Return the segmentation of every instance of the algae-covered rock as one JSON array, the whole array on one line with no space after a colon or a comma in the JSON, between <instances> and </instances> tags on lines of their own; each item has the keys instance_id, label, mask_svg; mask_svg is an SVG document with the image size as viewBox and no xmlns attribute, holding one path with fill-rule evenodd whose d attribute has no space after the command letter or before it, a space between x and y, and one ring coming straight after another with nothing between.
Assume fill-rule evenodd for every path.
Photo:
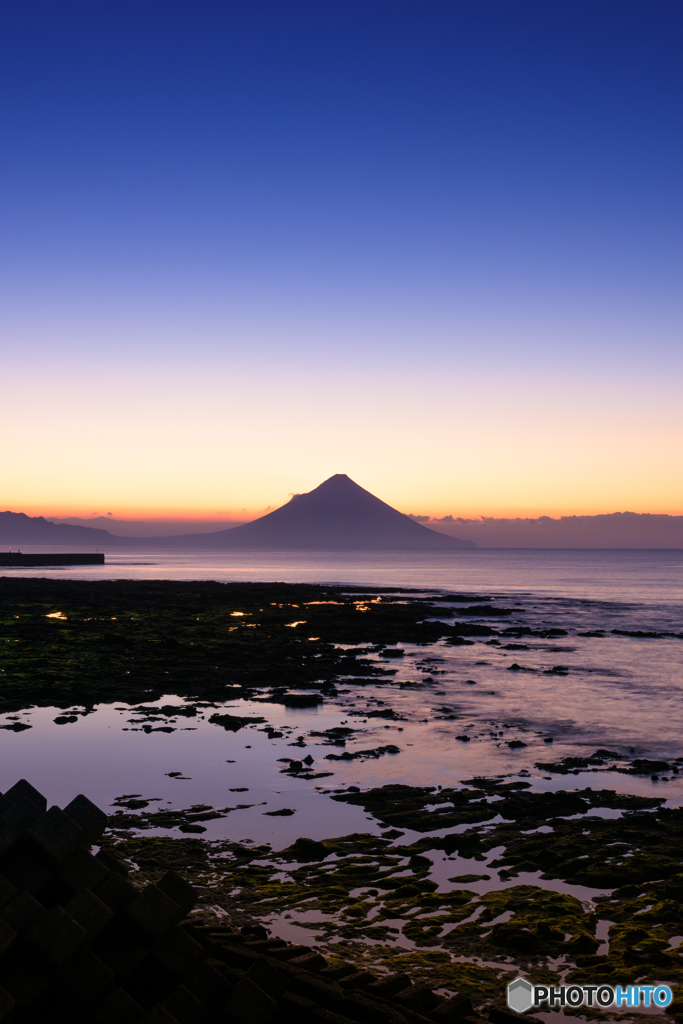
<instances>
[{"instance_id":1,"label":"algae-covered rock","mask_svg":"<svg viewBox=\"0 0 683 1024\"><path fill-rule=\"evenodd\" d=\"M416 591L414 600L407 601L401 592L385 588L364 589L364 597L375 594L377 599L358 601L351 588L281 583L220 583L209 581L133 580L73 581L45 579L4 578L0 580L0 606L12 609L12 615L0 615L0 636L3 664L2 693L7 711L36 704L63 707L120 700L135 704L171 693L197 700L221 700L253 695L253 688L282 689L281 703L308 707L320 702L321 696L299 692L308 689L327 692L340 676L385 682L397 673L366 657L369 650L336 645L360 644L433 643L453 634L452 627L432 617L435 610L427 596ZM293 614L308 624L304 632L290 628ZM64 610L64 618L45 618L56 607ZM11 722L2 727L18 731L27 725ZM174 705L172 714L184 714Z\"/></svg>"},{"instance_id":2,"label":"algae-covered rock","mask_svg":"<svg viewBox=\"0 0 683 1024\"><path fill-rule=\"evenodd\" d=\"M530 812L525 819L482 825L431 839L428 833L406 847L391 844L402 836L394 829L385 837L363 832L319 842L302 837L282 852L225 842L206 844L199 840L157 839L112 836L108 841L138 865L141 878L155 878L162 862L183 864L200 894L200 914L219 906L238 924L260 920L276 934L280 919L297 920L327 952L336 950L360 969L400 971L407 965L431 986L467 994L480 984L478 999L502 1000L509 971L522 970L537 983L559 984L559 963L574 983L654 981L683 985L680 954L669 949L671 938L681 931L680 903L670 895L680 887L681 814L650 801L651 812L629 810L643 799L602 791L581 790L576 793L532 794L520 783L494 779L445 793L445 804L459 791L464 807L473 802L473 794L496 793L504 799L494 802ZM477 894L462 887L472 876L454 876L452 889L438 888L430 876L440 853L450 856L449 850L486 860L486 871L473 877L482 882L506 864L511 877L516 870L539 871L574 882L579 878L627 877L628 882L592 905L550 888L513 884ZM347 794L362 801L370 792L386 812L388 805L412 806L414 814L424 815L427 802L439 808L442 789L400 786ZM605 819L589 813L570 818L554 817L552 831L534 831L542 809L574 808L577 801L586 807L624 805L624 817ZM613 922L606 954L596 936L598 915ZM500 966L498 971L472 962L474 958ZM654 875L668 870L671 884Z\"/></svg>"},{"instance_id":3,"label":"algae-covered rock","mask_svg":"<svg viewBox=\"0 0 683 1024\"><path fill-rule=\"evenodd\" d=\"M302 837L296 840L294 844L282 852L282 857L290 857L300 862L313 861L322 861L331 851L321 842L312 840L308 838Z\"/></svg>"}]
</instances>

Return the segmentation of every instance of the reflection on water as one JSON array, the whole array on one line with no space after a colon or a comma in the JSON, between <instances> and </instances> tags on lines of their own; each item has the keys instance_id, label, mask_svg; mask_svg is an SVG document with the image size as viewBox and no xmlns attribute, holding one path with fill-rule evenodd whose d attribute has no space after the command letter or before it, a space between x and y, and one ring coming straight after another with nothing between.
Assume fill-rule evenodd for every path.
<instances>
[{"instance_id":1,"label":"reflection on water","mask_svg":"<svg viewBox=\"0 0 683 1024\"><path fill-rule=\"evenodd\" d=\"M222 581L264 581L341 583L374 586L403 586L495 592L523 592L579 599L644 603L658 602L683 604L683 551L668 551L491 549L424 552L231 552L112 548L106 552L107 564L103 566L1 570L9 575L79 579L208 579ZM25 546L26 553L45 549Z\"/></svg>"},{"instance_id":2,"label":"reflection on water","mask_svg":"<svg viewBox=\"0 0 683 1024\"><path fill-rule=\"evenodd\" d=\"M121 794L139 794L160 809L206 804L219 808L250 804L204 824L206 838L223 837L269 842L279 849L303 835L316 839L358 831L377 831L377 826L360 808L331 801L329 794L341 786L367 787L397 782L413 785L453 785L476 775L520 774L537 789L567 789L587 785L646 795L664 795L673 806L683 804L683 775L668 774L665 781L604 771L582 776L552 774L536 765L606 747L626 755L672 759L680 755L680 701L683 642L676 640L646 642L624 638L584 639L562 654L568 675L544 674L543 667L556 665L558 655L552 644L539 643L524 652L525 663L539 670L532 675L509 670L514 654L477 644L471 647L430 647L432 661L425 663L425 648L408 645L391 682L361 686L339 684L337 697L313 708L287 708L282 705L242 700L224 704L231 714L260 716L267 720L232 733L207 720L224 706L198 707L197 717L165 717L164 731L144 732L146 719L125 704L101 705L93 714L78 714L79 709L40 708L0 718L0 724L14 720L33 726L26 731L0 733L0 790L24 776L53 802L63 805L82 789L104 808ZM322 733L338 727L351 730L343 750L352 753L391 746L401 751L345 761ZM333 774L307 780L282 773L289 760L311 755L311 775ZM177 697L168 695L144 706L182 705ZM370 714L390 709L396 716L390 722ZM288 808L296 814L274 818L267 813ZM268 738L268 725L283 733L280 738Z\"/></svg>"},{"instance_id":3,"label":"reflection on water","mask_svg":"<svg viewBox=\"0 0 683 1024\"><path fill-rule=\"evenodd\" d=\"M9 575L71 579L156 578L348 583L503 594L534 630L565 629L566 637L517 639L511 649L501 640L465 646L405 647L406 657L391 662L397 673L390 682L361 686L340 682L338 696L315 708L289 709L277 704L231 703L230 710L263 716L285 735L275 740L255 725L233 734L207 722L213 708L174 723L172 732L144 732L125 704L103 706L84 717L75 709L40 708L0 719L0 724L31 724L30 730L0 732L0 790L24 776L53 802L64 806L80 790L105 808L119 795L138 793L162 807L254 805L205 823L207 838L226 836L285 846L303 834L315 839L377 828L360 808L332 801L328 793L336 787L388 784L451 785L474 775L521 773L536 788L568 788L586 784L588 777L553 775L534 765L606 747L626 755L670 759L680 756L683 638L637 639L611 634L611 629L682 632L681 551L464 551L424 553L162 552L151 550L110 551L107 566L45 570L3 570ZM602 771L592 776L593 787L667 796L673 805L683 802L681 776L668 774L665 781ZM310 734L339 726L353 729L346 751L395 745L401 753L344 761L326 758L339 749ZM330 777L306 780L282 774L283 759L309 755L314 758L314 773L333 772ZM390 722L367 714L390 708L396 715ZM271 817L267 812L288 808L296 812L289 817ZM170 694L156 704L181 703Z\"/></svg>"}]
</instances>

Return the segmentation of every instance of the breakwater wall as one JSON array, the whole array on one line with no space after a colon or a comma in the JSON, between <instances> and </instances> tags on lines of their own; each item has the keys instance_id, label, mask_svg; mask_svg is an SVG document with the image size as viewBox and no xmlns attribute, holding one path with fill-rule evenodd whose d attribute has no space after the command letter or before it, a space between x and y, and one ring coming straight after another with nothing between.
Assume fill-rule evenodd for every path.
<instances>
[{"instance_id":1,"label":"breakwater wall","mask_svg":"<svg viewBox=\"0 0 683 1024\"><path fill-rule=\"evenodd\" d=\"M49 553L41 554L26 554L19 552L0 553L0 566L30 567L41 566L72 565L100 565L105 563L105 555L100 553L90 554L86 553L64 554Z\"/></svg>"}]
</instances>

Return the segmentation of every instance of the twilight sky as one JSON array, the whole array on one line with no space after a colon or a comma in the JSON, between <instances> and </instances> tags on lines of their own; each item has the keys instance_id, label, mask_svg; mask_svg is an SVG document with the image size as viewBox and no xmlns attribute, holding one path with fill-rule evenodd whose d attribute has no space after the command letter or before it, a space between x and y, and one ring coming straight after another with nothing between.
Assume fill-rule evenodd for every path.
<instances>
[{"instance_id":1,"label":"twilight sky","mask_svg":"<svg viewBox=\"0 0 683 1024\"><path fill-rule=\"evenodd\" d=\"M403 511L439 516L571 514L624 511L683 513L682 361L683 6L673 0L0 0L0 272L2 508L37 514L249 518L340 471Z\"/></svg>"}]
</instances>

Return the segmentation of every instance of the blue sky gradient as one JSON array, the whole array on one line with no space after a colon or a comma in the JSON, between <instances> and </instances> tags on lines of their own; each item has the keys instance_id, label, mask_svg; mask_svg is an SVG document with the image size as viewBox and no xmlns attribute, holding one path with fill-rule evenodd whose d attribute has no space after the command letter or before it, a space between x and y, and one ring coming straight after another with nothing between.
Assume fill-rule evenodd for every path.
<instances>
[{"instance_id":1,"label":"blue sky gradient","mask_svg":"<svg viewBox=\"0 0 683 1024\"><path fill-rule=\"evenodd\" d=\"M336 472L347 472L403 509L455 515L616 511L683 512L680 473L682 82L683 7L663 0L478 0L470 2L127 0L3 0L0 4L0 129L5 157L0 166L0 288L4 365L18 386L0 419L12 443L5 506L73 515L101 504L119 513L204 513L270 506ZM46 433L68 448L107 456L108 472L82 474L43 446ZM206 455L200 467L171 472L183 444ZM514 437L514 467L496 483L490 469ZM554 453L565 467L542 472Z\"/></svg>"}]
</instances>

